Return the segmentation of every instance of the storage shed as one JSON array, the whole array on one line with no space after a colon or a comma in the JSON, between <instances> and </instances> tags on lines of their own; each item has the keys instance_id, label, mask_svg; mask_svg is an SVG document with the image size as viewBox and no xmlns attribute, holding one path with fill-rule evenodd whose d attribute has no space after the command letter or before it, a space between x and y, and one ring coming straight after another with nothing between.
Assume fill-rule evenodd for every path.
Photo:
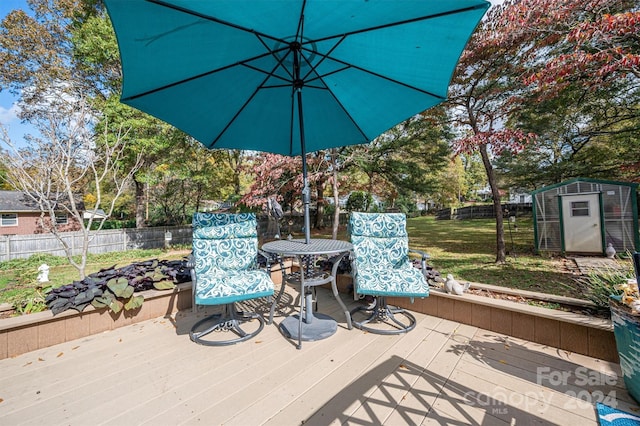
<instances>
[{"instance_id":1,"label":"storage shed","mask_svg":"<svg viewBox=\"0 0 640 426\"><path fill-rule=\"evenodd\" d=\"M537 251L548 251L593 254L605 254L606 248L610 242L618 253L640 249L638 230L637 184L584 178L578 178L542 188L532 192L535 247Z\"/></svg>"}]
</instances>

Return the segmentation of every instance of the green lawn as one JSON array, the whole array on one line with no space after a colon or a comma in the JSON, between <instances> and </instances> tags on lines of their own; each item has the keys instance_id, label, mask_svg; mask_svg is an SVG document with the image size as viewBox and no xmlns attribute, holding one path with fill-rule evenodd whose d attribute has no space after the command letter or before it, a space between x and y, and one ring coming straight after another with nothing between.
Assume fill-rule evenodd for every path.
<instances>
[{"instance_id":1,"label":"green lawn","mask_svg":"<svg viewBox=\"0 0 640 426\"><path fill-rule=\"evenodd\" d=\"M533 223L531 219L517 219L516 224L505 223L505 238L508 255L506 264L495 264L496 242L495 221L491 219L437 221L432 217L421 217L407 220L411 246L428 252L432 259L431 263L443 276L451 272L457 279L554 294L578 296L566 286L572 287L575 282L564 266L565 259L558 256L554 257L547 254L538 255L534 254Z\"/></svg>"},{"instance_id":2,"label":"green lawn","mask_svg":"<svg viewBox=\"0 0 640 426\"><path fill-rule=\"evenodd\" d=\"M517 219L517 232L513 225L505 224L507 249L509 253L506 264L495 264L495 221L490 219L436 221L434 217L426 216L408 219L408 228L411 247L425 251L431 255L430 263L444 276L451 272L457 279L554 294L581 297L570 289L574 286L574 278L565 270L563 258L534 254L533 227L531 219ZM49 276L54 286L66 284L78 279L77 271L66 263L66 259L40 255L29 258L0 263L0 303L17 304L21 301L36 296L39 285L37 281L37 267L45 262L51 267ZM163 251L159 250L137 250L90 257L86 272L88 274L113 265L122 266L145 259L180 259L187 254L188 250ZM314 231L314 235L329 236L332 229L327 228L319 231ZM346 230L341 228L339 238L347 239Z\"/></svg>"},{"instance_id":3,"label":"green lawn","mask_svg":"<svg viewBox=\"0 0 640 426\"><path fill-rule=\"evenodd\" d=\"M505 235L508 257L506 264L499 265L495 263L496 238L495 233L495 223L494 219L454 220L436 220L432 215L408 219L407 224L411 247L425 251L431 256L430 264L444 276L450 273L460 280L482 283L567 296L580 297L578 293L570 290L574 285L574 279L564 266L565 258L546 254L538 255L534 254L533 223L531 219L517 218L515 231L514 224L505 223ZM316 231L314 235L330 235L331 229L326 229L320 232ZM346 231L341 229L339 238L347 238Z\"/></svg>"}]
</instances>

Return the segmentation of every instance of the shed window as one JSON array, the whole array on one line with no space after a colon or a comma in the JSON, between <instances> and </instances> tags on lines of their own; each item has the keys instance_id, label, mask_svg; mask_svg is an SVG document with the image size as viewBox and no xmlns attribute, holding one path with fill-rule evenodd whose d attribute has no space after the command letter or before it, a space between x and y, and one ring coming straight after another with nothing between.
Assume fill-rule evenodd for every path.
<instances>
[{"instance_id":1,"label":"shed window","mask_svg":"<svg viewBox=\"0 0 640 426\"><path fill-rule=\"evenodd\" d=\"M68 215L66 214L56 214L55 218L56 220L56 224L59 225L64 225L68 224Z\"/></svg>"},{"instance_id":2,"label":"shed window","mask_svg":"<svg viewBox=\"0 0 640 426\"><path fill-rule=\"evenodd\" d=\"M577 201L575 202L571 202L571 216L574 217L579 217L588 216L590 215L589 208L589 201Z\"/></svg>"},{"instance_id":3,"label":"shed window","mask_svg":"<svg viewBox=\"0 0 640 426\"><path fill-rule=\"evenodd\" d=\"M0 225L3 226L17 226L18 224L18 215L15 213L9 214L11 213L6 213L8 214L2 214L1 217Z\"/></svg>"}]
</instances>

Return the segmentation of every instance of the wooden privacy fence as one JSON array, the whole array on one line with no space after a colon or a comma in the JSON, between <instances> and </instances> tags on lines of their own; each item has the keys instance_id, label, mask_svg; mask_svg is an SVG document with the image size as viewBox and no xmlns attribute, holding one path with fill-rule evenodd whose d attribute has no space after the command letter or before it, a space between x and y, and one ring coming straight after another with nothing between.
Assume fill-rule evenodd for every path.
<instances>
[{"instance_id":1,"label":"wooden privacy fence","mask_svg":"<svg viewBox=\"0 0 640 426\"><path fill-rule=\"evenodd\" d=\"M91 232L92 241L89 246L89 253L95 254L136 249L162 248L167 244L191 244L192 238L192 229L190 225L184 226L144 228L136 229L131 228L95 231ZM0 236L0 262L18 258L27 258L31 255L45 253L58 256L65 256L63 247L59 240L51 234L36 234L34 235L18 235ZM66 244L71 247L74 255L81 255L83 232L66 232L61 234ZM165 243L165 239L170 233L171 239Z\"/></svg>"},{"instance_id":2,"label":"wooden privacy fence","mask_svg":"<svg viewBox=\"0 0 640 426\"><path fill-rule=\"evenodd\" d=\"M441 220L445 220L456 219L460 220L467 219L496 218L493 209L493 205L478 205L476 206L470 206L454 209L449 208L441 209L436 212L436 219ZM506 216L527 216L532 214L532 203L519 203L517 204L502 204L502 209ZM506 210L508 210L508 214L506 214Z\"/></svg>"}]
</instances>

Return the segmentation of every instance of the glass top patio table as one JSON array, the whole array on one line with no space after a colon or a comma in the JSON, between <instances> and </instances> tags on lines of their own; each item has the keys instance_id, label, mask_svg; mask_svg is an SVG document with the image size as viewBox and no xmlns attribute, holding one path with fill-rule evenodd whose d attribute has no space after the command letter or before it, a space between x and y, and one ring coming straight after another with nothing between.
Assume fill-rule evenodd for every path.
<instances>
[{"instance_id":1,"label":"glass top patio table","mask_svg":"<svg viewBox=\"0 0 640 426\"><path fill-rule=\"evenodd\" d=\"M278 240L266 243L262 247L263 251L285 257L297 257L300 263L300 289L302 296L300 301L301 305L300 314L287 317L280 323L280 328L284 335L292 339L298 339L298 349L301 349L301 341L313 341L326 338L334 334L337 330L337 322L331 317L327 315L313 312L311 292L306 292L306 287L320 285L332 282L336 278L332 275L322 279L311 278L305 282L305 275L301 257L313 255L336 255L352 251L353 245L346 241L326 239L311 239L307 244L303 238L292 240Z\"/></svg>"}]
</instances>

